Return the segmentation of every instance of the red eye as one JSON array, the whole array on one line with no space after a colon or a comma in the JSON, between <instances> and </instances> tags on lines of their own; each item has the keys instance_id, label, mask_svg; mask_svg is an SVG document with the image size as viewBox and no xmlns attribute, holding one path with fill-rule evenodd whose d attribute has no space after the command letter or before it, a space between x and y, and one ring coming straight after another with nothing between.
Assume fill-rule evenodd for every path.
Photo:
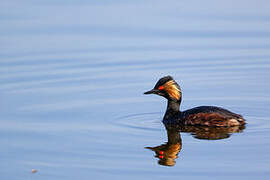
<instances>
[{"instance_id":1,"label":"red eye","mask_svg":"<svg viewBox=\"0 0 270 180\"><path fill-rule=\"evenodd\" d=\"M159 86L158 88L159 90L163 90L164 88L164 86Z\"/></svg>"}]
</instances>

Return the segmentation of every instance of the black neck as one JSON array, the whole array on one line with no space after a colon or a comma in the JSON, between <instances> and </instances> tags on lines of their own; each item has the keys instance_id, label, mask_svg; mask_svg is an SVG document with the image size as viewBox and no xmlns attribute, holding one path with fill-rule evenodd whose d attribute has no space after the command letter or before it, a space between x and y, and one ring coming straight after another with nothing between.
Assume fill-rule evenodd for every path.
<instances>
[{"instance_id":1,"label":"black neck","mask_svg":"<svg viewBox=\"0 0 270 180\"><path fill-rule=\"evenodd\" d=\"M180 107L180 102L182 101L179 101L168 99L167 108L165 115L163 119L166 120L168 120L174 118L178 115L179 115L180 111L179 109Z\"/></svg>"}]
</instances>

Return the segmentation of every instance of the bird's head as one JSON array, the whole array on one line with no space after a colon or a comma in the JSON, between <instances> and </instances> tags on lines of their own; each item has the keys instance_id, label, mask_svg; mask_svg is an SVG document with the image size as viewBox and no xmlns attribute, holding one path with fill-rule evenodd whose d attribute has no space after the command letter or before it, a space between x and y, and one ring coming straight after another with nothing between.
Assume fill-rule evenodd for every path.
<instances>
[{"instance_id":1,"label":"bird's head","mask_svg":"<svg viewBox=\"0 0 270 180\"><path fill-rule=\"evenodd\" d=\"M169 100L177 101L181 101L181 91L180 87L176 82L171 76L166 76L164 77L163 77L158 81L153 89L144 93L145 94L156 94L164 97Z\"/></svg>"}]
</instances>

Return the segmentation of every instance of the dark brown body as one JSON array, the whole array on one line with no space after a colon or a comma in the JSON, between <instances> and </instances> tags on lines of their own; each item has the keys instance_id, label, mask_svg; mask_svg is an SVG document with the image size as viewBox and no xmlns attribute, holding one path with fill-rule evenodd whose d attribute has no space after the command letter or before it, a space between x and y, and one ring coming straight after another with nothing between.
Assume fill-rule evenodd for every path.
<instances>
[{"instance_id":1,"label":"dark brown body","mask_svg":"<svg viewBox=\"0 0 270 180\"><path fill-rule=\"evenodd\" d=\"M233 126L237 126L246 124L242 116L238 114L233 113L225 109L219 107L211 106L202 106L194 108L182 112L181 114L180 112L180 121L186 125L194 125L215 126L228 126L226 127Z\"/></svg>"}]
</instances>

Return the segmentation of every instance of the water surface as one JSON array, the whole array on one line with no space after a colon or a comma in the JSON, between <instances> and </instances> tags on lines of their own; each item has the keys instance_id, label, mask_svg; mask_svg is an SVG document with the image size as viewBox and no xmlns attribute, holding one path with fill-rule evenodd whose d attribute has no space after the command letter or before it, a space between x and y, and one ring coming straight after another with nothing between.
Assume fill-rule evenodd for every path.
<instances>
[{"instance_id":1,"label":"water surface","mask_svg":"<svg viewBox=\"0 0 270 180\"><path fill-rule=\"evenodd\" d=\"M211 179L255 179L269 179L270 173L270 140L269 97L270 63L270 17L268 1L228 1L224 2L208 1L201 3L194 1L102 1L48 1L44 2L28 1L5 1L1 1L0 25L0 109L1 119L0 136L1 140L0 151L0 179L105 179L111 178L124 179L162 179L166 178ZM207 134L203 129L199 135L192 131L175 129L169 134L161 121L166 107L166 101L158 96L144 96L143 92L153 87L159 77L171 74L183 89L182 110L201 105L214 105L223 107L243 115L248 123L245 128L238 130L223 130L224 134L213 131ZM145 148L161 146L173 151L167 164L165 150L161 159L154 151ZM168 143L168 137L172 137L174 143ZM31 169L37 169L36 173L32 174Z\"/></svg>"}]
</instances>

